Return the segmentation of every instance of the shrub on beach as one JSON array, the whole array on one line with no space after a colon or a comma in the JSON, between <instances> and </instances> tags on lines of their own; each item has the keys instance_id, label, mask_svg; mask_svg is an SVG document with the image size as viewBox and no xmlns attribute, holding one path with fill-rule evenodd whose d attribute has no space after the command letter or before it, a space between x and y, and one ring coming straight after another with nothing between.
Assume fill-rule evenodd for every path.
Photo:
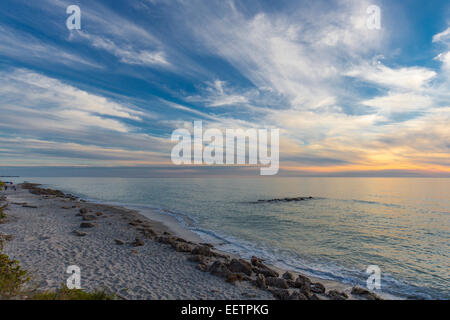
<instances>
[{"instance_id":1,"label":"shrub on beach","mask_svg":"<svg viewBox=\"0 0 450 320\"><path fill-rule=\"evenodd\" d=\"M55 291L46 291L36 294L31 297L31 300L114 300L115 296L106 292L105 290L97 290L93 292L86 292L80 289L69 289L66 285L62 285L62 287Z\"/></svg>"},{"instance_id":2,"label":"shrub on beach","mask_svg":"<svg viewBox=\"0 0 450 320\"><path fill-rule=\"evenodd\" d=\"M11 260L6 254L2 253L4 243L0 240L0 299L10 299L18 296L21 294L23 285L30 280L27 271L23 270L20 266L18 260Z\"/></svg>"},{"instance_id":3,"label":"shrub on beach","mask_svg":"<svg viewBox=\"0 0 450 320\"><path fill-rule=\"evenodd\" d=\"M2 224L3 223L5 218L6 218L6 214L4 213L4 209L6 209L8 205L7 204L5 205L0 207L0 224Z\"/></svg>"}]
</instances>

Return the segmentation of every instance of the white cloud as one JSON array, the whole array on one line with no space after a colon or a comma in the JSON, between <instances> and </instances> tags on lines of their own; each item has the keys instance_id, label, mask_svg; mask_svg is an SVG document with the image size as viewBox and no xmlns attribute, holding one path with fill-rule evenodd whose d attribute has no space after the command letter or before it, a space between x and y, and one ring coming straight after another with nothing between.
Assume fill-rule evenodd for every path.
<instances>
[{"instance_id":1,"label":"white cloud","mask_svg":"<svg viewBox=\"0 0 450 320\"><path fill-rule=\"evenodd\" d=\"M119 58L121 62L129 64L143 65L152 66L157 65L168 66L170 65L162 51L158 50L153 51L137 49L134 48L130 45L123 45L123 47L119 46L114 42L108 39L102 37L89 34L85 32L79 32L78 34L83 38L88 40L94 47L105 50Z\"/></svg>"},{"instance_id":2,"label":"white cloud","mask_svg":"<svg viewBox=\"0 0 450 320\"><path fill-rule=\"evenodd\" d=\"M371 65L361 65L346 73L347 76L354 77L380 85L387 88L398 88L414 90L420 90L427 86L432 79L436 77L437 73L429 69L421 67L406 67L394 69L386 66L380 63L376 63Z\"/></svg>"},{"instance_id":3,"label":"white cloud","mask_svg":"<svg viewBox=\"0 0 450 320\"><path fill-rule=\"evenodd\" d=\"M364 105L377 108L382 112L386 111L391 112L401 112L417 110L426 111L432 104L432 100L429 96L413 94L414 93L390 93L386 96L382 96L367 100L361 102Z\"/></svg>"},{"instance_id":4,"label":"white cloud","mask_svg":"<svg viewBox=\"0 0 450 320\"><path fill-rule=\"evenodd\" d=\"M445 30L433 36L432 41L435 42L444 42L450 40L450 27Z\"/></svg>"}]
</instances>

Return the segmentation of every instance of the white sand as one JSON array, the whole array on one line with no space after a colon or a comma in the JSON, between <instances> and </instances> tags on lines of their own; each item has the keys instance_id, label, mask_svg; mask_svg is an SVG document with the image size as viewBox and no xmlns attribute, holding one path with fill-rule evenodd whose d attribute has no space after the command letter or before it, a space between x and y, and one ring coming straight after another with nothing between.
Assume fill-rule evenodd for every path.
<instances>
[{"instance_id":1,"label":"white sand","mask_svg":"<svg viewBox=\"0 0 450 320\"><path fill-rule=\"evenodd\" d=\"M28 190L18 188L17 192L11 191L1 191L0 195L6 195L9 206L6 212L8 218L6 224L0 224L0 233L14 235L14 239L7 242L4 251L12 258L19 260L22 267L30 271L34 282L39 289L56 289L67 280L66 268L72 264L81 267L81 285L83 289L90 290L103 288L126 299L274 299L269 292L256 289L246 282L226 283L223 279L195 269L195 263L187 261L188 254L176 252L169 246L145 239L145 246L134 248L130 243L139 235L136 229L128 224L138 214L126 209L57 198L46 199L42 196L30 194ZM80 206L88 208L94 213L100 211L105 214L95 221L96 228L79 229L82 218L77 215ZM165 227L160 222L150 221L153 229L163 231ZM73 234L74 229L89 233L84 237L79 237ZM126 241L125 245L115 245L115 239ZM24 207L19 203L25 203L39 208ZM68 206L71 209L61 209ZM74 204L79 207L71 208Z\"/></svg>"}]
</instances>

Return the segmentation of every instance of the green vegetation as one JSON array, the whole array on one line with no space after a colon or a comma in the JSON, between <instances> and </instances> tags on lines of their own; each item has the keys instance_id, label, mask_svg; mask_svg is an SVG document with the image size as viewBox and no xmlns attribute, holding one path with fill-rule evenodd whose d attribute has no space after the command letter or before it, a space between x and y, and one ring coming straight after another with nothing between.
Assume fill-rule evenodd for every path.
<instances>
[{"instance_id":1,"label":"green vegetation","mask_svg":"<svg viewBox=\"0 0 450 320\"><path fill-rule=\"evenodd\" d=\"M22 288L24 284L30 280L27 271L23 270L20 266L18 260L11 260L7 255L2 253L4 244L3 241L0 241L0 299L10 299L19 296L22 292Z\"/></svg>"},{"instance_id":2,"label":"green vegetation","mask_svg":"<svg viewBox=\"0 0 450 320\"><path fill-rule=\"evenodd\" d=\"M66 286L62 284L62 287L56 291L47 291L35 294L30 298L33 300L114 300L116 296L109 294L104 290L97 290L91 293L90 292L86 292L80 289L70 289Z\"/></svg>"},{"instance_id":3,"label":"green vegetation","mask_svg":"<svg viewBox=\"0 0 450 320\"><path fill-rule=\"evenodd\" d=\"M5 205L0 207L0 224L4 223L4 219L6 219L6 214L4 213L4 209L6 209L8 205L8 204Z\"/></svg>"}]
</instances>

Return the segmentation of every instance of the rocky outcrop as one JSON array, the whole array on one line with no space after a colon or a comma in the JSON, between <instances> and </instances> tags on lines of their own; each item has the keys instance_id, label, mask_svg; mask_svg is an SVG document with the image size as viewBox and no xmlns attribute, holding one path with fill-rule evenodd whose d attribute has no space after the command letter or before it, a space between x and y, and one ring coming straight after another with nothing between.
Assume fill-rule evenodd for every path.
<instances>
[{"instance_id":1,"label":"rocky outcrop","mask_svg":"<svg viewBox=\"0 0 450 320\"><path fill-rule=\"evenodd\" d=\"M232 272L239 273L243 273L247 275L247 276L251 276L252 274L252 268L251 264L246 261L242 259L232 259L229 265L229 270Z\"/></svg>"},{"instance_id":2,"label":"rocky outcrop","mask_svg":"<svg viewBox=\"0 0 450 320\"><path fill-rule=\"evenodd\" d=\"M266 277L266 284L270 287L274 287L284 289L288 289L289 287L289 286L286 280L281 278L271 277Z\"/></svg>"},{"instance_id":3,"label":"rocky outcrop","mask_svg":"<svg viewBox=\"0 0 450 320\"><path fill-rule=\"evenodd\" d=\"M286 271L282 276L283 279L288 280L294 280L294 277L292 273L288 271Z\"/></svg>"},{"instance_id":4,"label":"rocky outcrop","mask_svg":"<svg viewBox=\"0 0 450 320\"><path fill-rule=\"evenodd\" d=\"M311 283L311 284L310 288L311 292L319 294L324 294L326 290L324 285L320 283Z\"/></svg>"},{"instance_id":5,"label":"rocky outcrop","mask_svg":"<svg viewBox=\"0 0 450 320\"><path fill-rule=\"evenodd\" d=\"M214 275L222 277L226 277L232 272L228 269L227 265L222 262L218 261L215 261L208 269L209 272Z\"/></svg>"},{"instance_id":6,"label":"rocky outcrop","mask_svg":"<svg viewBox=\"0 0 450 320\"><path fill-rule=\"evenodd\" d=\"M93 221L97 219L98 218L94 215L93 215L85 214L87 215L83 215L83 219L81 220L86 221Z\"/></svg>"},{"instance_id":7,"label":"rocky outcrop","mask_svg":"<svg viewBox=\"0 0 450 320\"><path fill-rule=\"evenodd\" d=\"M135 247L144 246L145 244L145 243L142 239L136 238L132 244Z\"/></svg>"},{"instance_id":8,"label":"rocky outcrop","mask_svg":"<svg viewBox=\"0 0 450 320\"><path fill-rule=\"evenodd\" d=\"M191 253L195 255L211 256L212 255L211 250L212 249L208 246L200 245L192 249Z\"/></svg>"},{"instance_id":9,"label":"rocky outcrop","mask_svg":"<svg viewBox=\"0 0 450 320\"><path fill-rule=\"evenodd\" d=\"M334 300L344 300L348 299L348 295L346 293L337 291L338 290L331 290L326 294L329 299Z\"/></svg>"},{"instance_id":10,"label":"rocky outcrop","mask_svg":"<svg viewBox=\"0 0 450 320\"><path fill-rule=\"evenodd\" d=\"M266 281L264 275L260 274L259 273L256 277L255 283L258 288L263 289L267 289L267 286Z\"/></svg>"},{"instance_id":11,"label":"rocky outcrop","mask_svg":"<svg viewBox=\"0 0 450 320\"><path fill-rule=\"evenodd\" d=\"M80 224L80 228L93 228L97 225L96 224L88 222L83 222Z\"/></svg>"},{"instance_id":12,"label":"rocky outcrop","mask_svg":"<svg viewBox=\"0 0 450 320\"><path fill-rule=\"evenodd\" d=\"M74 232L73 232L76 236L81 237L83 237L87 235L87 234L88 233L84 232L78 230L74 230Z\"/></svg>"},{"instance_id":13,"label":"rocky outcrop","mask_svg":"<svg viewBox=\"0 0 450 320\"><path fill-rule=\"evenodd\" d=\"M268 291L272 293L275 298L279 300L289 300L291 295L289 291L290 290L285 289L273 288L269 288Z\"/></svg>"},{"instance_id":14,"label":"rocky outcrop","mask_svg":"<svg viewBox=\"0 0 450 320\"><path fill-rule=\"evenodd\" d=\"M356 286L352 288L351 293L353 295L357 295L362 297L368 300L383 300L383 299L374 293L366 289L359 287Z\"/></svg>"}]
</instances>

